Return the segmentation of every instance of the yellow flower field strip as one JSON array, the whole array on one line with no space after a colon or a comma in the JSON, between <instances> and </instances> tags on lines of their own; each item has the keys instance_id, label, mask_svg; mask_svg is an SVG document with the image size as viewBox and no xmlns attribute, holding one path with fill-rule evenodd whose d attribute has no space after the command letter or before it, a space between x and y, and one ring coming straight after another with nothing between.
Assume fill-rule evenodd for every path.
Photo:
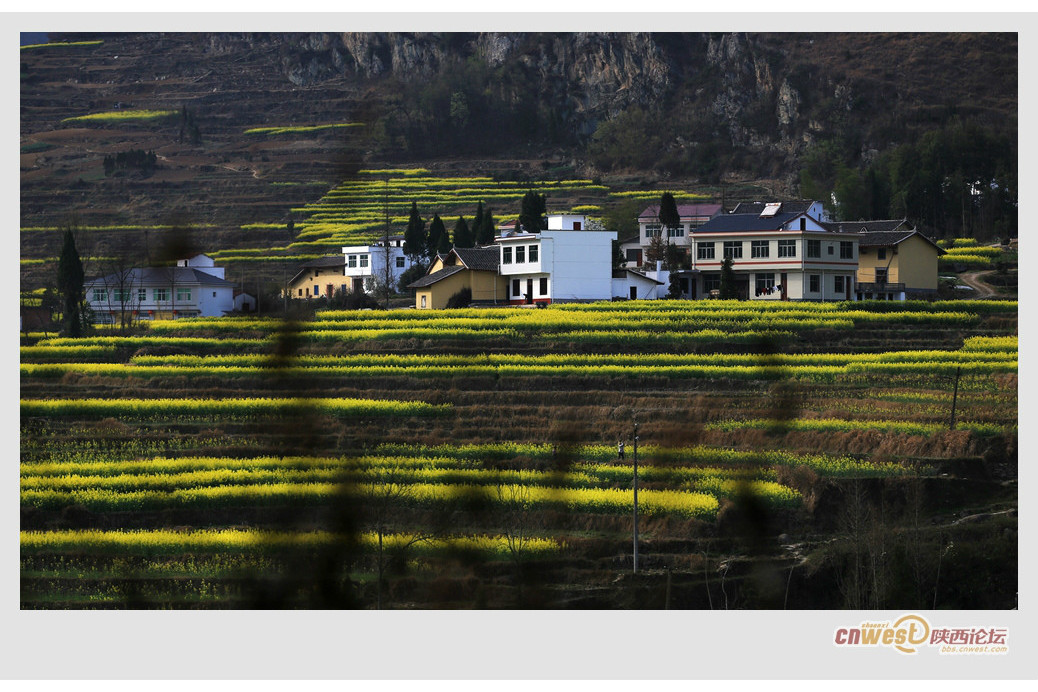
<instances>
[{"instance_id":1,"label":"yellow flower field strip","mask_svg":"<svg viewBox=\"0 0 1038 692\"><path fill-rule=\"evenodd\" d=\"M1002 256L1004 252L1001 248L997 247L973 245L975 246L961 246L957 245L954 247L945 249L946 254L941 258L953 258L964 255L994 258Z\"/></svg>"},{"instance_id":2,"label":"yellow flower field strip","mask_svg":"<svg viewBox=\"0 0 1038 692\"><path fill-rule=\"evenodd\" d=\"M271 135L290 134L299 134L338 129L360 127L364 127L363 123L348 122L350 123L340 123L316 125L304 126L282 126L260 127L251 128L244 130L243 134L267 134Z\"/></svg>"},{"instance_id":3,"label":"yellow flower field strip","mask_svg":"<svg viewBox=\"0 0 1038 692\"><path fill-rule=\"evenodd\" d=\"M174 110L119 110L65 118L60 122L65 123L90 123L97 122L108 123L142 121L154 121L176 116L178 112Z\"/></svg>"},{"instance_id":4,"label":"yellow flower field strip","mask_svg":"<svg viewBox=\"0 0 1038 692\"><path fill-rule=\"evenodd\" d=\"M373 483L391 483L409 487L415 484L446 486L485 487L500 485L576 489L601 487L602 483L631 485L633 475L630 467L578 467L563 475L550 472L511 469L375 468L293 470L289 469L247 470L223 469L170 473L99 475L24 476L19 487L23 493L56 493L75 495L92 490L122 494L159 491L169 493L181 490L236 486L258 488L270 485L338 484L347 495L357 484L368 488ZM729 497L748 487L763 500L785 504L800 497L773 480L752 477L752 473L742 471L725 473L719 469L684 469L646 466L638 472L641 483L668 483L678 485L684 490L703 492L719 497Z\"/></svg>"},{"instance_id":5,"label":"yellow flower field strip","mask_svg":"<svg viewBox=\"0 0 1038 692\"><path fill-rule=\"evenodd\" d=\"M425 356L379 356L332 357L302 356L277 370L283 375L334 377L404 377L427 378L471 377L633 377L770 379L775 378L802 378L829 381L845 373L878 373L909 372L951 375L959 369L966 375L1017 371L1016 353L901 352L888 354L803 354L785 355L721 354L634 356ZM269 356L186 356L137 357L130 363L21 363L21 376L31 378L56 378L72 372L108 377L263 377L271 372Z\"/></svg>"},{"instance_id":6,"label":"yellow flower field strip","mask_svg":"<svg viewBox=\"0 0 1038 692\"><path fill-rule=\"evenodd\" d=\"M59 42L53 42L37 44L31 44L20 46L20 50L25 50L45 48L59 48L78 47L102 45L105 42L101 40L93 40L89 41Z\"/></svg>"},{"instance_id":7,"label":"yellow flower field strip","mask_svg":"<svg viewBox=\"0 0 1038 692\"><path fill-rule=\"evenodd\" d=\"M961 238L943 239L936 242L941 247L947 250L951 247L969 247L978 246L980 242L976 239L971 237L969 238Z\"/></svg>"},{"instance_id":8,"label":"yellow flower field strip","mask_svg":"<svg viewBox=\"0 0 1038 692\"><path fill-rule=\"evenodd\" d=\"M794 419L783 421L764 419L732 420L710 423L705 427L709 430L732 431L751 429L780 429L800 431L843 432L872 430L885 433L897 433L929 436L949 429L946 423L921 423L905 421L877 420L850 420L829 418L827 419ZM956 423L956 429L972 431L981 435L1001 434L1005 429L1002 425L962 421Z\"/></svg>"},{"instance_id":9,"label":"yellow flower field strip","mask_svg":"<svg viewBox=\"0 0 1038 692\"><path fill-rule=\"evenodd\" d=\"M876 463L846 455L838 457L821 454L804 454L778 450L742 451L728 448L705 446L670 448L644 444L640 450L643 463L662 467L679 468L692 465L726 465L756 468L785 466L790 467L807 466L822 475L833 476L878 476L928 473L929 469L911 469L898 464L887 462ZM389 455L403 455L443 457L483 461L505 461L516 458L524 458L544 460L555 459L560 455L586 463L608 464L616 459L615 446L587 445L561 451L547 444L505 442L479 445L411 445L388 443L379 446L376 451Z\"/></svg>"},{"instance_id":10,"label":"yellow flower field strip","mask_svg":"<svg viewBox=\"0 0 1038 692\"><path fill-rule=\"evenodd\" d=\"M284 532L255 529L217 529L184 531L162 530L89 530L20 531L20 548L23 555L51 553L141 555L174 555L182 553L271 553L357 544L363 550L374 550L378 544L378 535L369 531L354 537L326 531ZM508 539L503 536L474 535L468 536L461 535L419 541L411 546L412 551L419 555L443 552L472 551L503 555L508 552ZM555 539L530 536L523 548L532 554L556 552L564 547ZM384 547L391 550L413 541L413 534L387 533L382 538Z\"/></svg>"},{"instance_id":11,"label":"yellow flower field strip","mask_svg":"<svg viewBox=\"0 0 1038 692\"><path fill-rule=\"evenodd\" d=\"M944 269L952 268L956 265L965 265L971 268L984 268L992 266L996 263L993 257L971 254L956 254L940 257L939 260L939 268Z\"/></svg>"},{"instance_id":12,"label":"yellow flower field strip","mask_svg":"<svg viewBox=\"0 0 1038 692\"><path fill-rule=\"evenodd\" d=\"M771 366L826 365L846 365L852 363L885 362L895 363L916 362L959 362L966 358L978 361L1015 361L1018 355L1015 345L1007 343L1002 349L977 351L949 350L898 351L871 353L808 353L784 354L673 353L617 354L563 354L531 355L511 353L465 354L395 354L301 355L294 358L293 364L300 367L321 366L357 367L362 366L393 366L402 367L500 365L525 367L579 365L667 366L688 365L767 365ZM165 365L188 366L259 366L269 361L269 356L257 354L229 354L210 356L179 355L157 356L134 356L130 363L139 366Z\"/></svg>"},{"instance_id":13,"label":"yellow flower field strip","mask_svg":"<svg viewBox=\"0 0 1038 692\"><path fill-rule=\"evenodd\" d=\"M329 503L379 495L389 487L407 501L422 504L437 504L479 500L494 504L519 492L533 506L549 505L580 511L612 513L627 513L633 505L633 490L528 486L413 483L397 489L397 485L384 486L362 483L347 486L337 483L273 483L247 486L226 485L165 491L141 490L122 492L98 488L69 492L49 490L23 490L20 494L22 507L57 508L78 504L92 511L114 511L156 509L179 507L204 508L235 506L323 506ZM639 505L646 515L678 514L690 517L713 517L718 507L718 500L706 493L659 490L639 491Z\"/></svg>"},{"instance_id":14,"label":"yellow flower field strip","mask_svg":"<svg viewBox=\"0 0 1038 692\"><path fill-rule=\"evenodd\" d=\"M99 417L116 416L128 418L159 418L173 416L211 416L216 415L247 419L258 416L320 413L335 416L429 416L444 415L450 411L450 405L436 405L412 401L372 400L340 398L308 399L235 398L227 399L22 399L20 403L21 416L84 416Z\"/></svg>"},{"instance_id":15,"label":"yellow flower field strip","mask_svg":"<svg viewBox=\"0 0 1038 692\"><path fill-rule=\"evenodd\" d=\"M1009 336L993 337L977 336L975 337L969 337L964 340L962 350L971 352L988 351L1017 351L1019 343L1018 336Z\"/></svg>"}]
</instances>

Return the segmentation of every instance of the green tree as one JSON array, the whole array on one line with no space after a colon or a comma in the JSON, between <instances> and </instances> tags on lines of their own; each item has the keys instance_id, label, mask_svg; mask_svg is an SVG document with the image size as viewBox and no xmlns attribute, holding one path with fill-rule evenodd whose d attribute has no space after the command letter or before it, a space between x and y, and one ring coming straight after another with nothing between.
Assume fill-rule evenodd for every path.
<instances>
[{"instance_id":1,"label":"green tree","mask_svg":"<svg viewBox=\"0 0 1038 692\"><path fill-rule=\"evenodd\" d=\"M486 246L493 244L496 233L496 224L491 210L488 206L484 211L483 218L479 233L476 237L476 242L480 245Z\"/></svg>"},{"instance_id":2,"label":"green tree","mask_svg":"<svg viewBox=\"0 0 1038 692\"><path fill-rule=\"evenodd\" d=\"M466 221L463 216L459 216L458 220L455 225L453 233L453 246L463 248L471 248L474 244L474 238Z\"/></svg>"},{"instance_id":3,"label":"green tree","mask_svg":"<svg viewBox=\"0 0 1038 692\"><path fill-rule=\"evenodd\" d=\"M721 273L719 293L721 299L734 299L738 297L735 274L733 268L733 261L731 257L725 257L722 262L721 267Z\"/></svg>"},{"instance_id":4,"label":"green tree","mask_svg":"<svg viewBox=\"0 0 1038 692\"><path fill-rule=\"evenodd\" d=\"M412 202L408 224L405 232L403 250L413 263L418 263L427 254L429 245L424 221L420 216L417 209L416 202Z\"/></svg>"},{"instance_id":5,"label":"green tree","mask_svg":"<svg viewBox=\"0 0 1038 692\"><path fill-rule=\"evenodd\" d=\"M529 233L537 233L547 228L546 211L546 196L530 190L523 197L521 201L521 209L519 219L519 226Z\"/></svg>"},{"instance_id":6,"label":"green tree","mask_svg":"<svg viewBox=\"0 0 1038 692\"><path fill-rule=\"evenodd\" d=\"M477 209L470 227L470 230L474 245L482 245L481 238L483 235L482 229L484 220L484 206L482 200L478 204Z\"/></svg>"},{"instance_id":7,"label":"green tree","mask_svg":"<svg viewBox=\"0 0 1038 692\"><path fill-rule=\"evenodd\" d=\"M427 248L427 255L430 261L434 260L438 253L444 253L450 251L450 238L442 221L438 215L434 215L433 221L430 224Z\"/></svg>"},{"instance_id":8,"label":"green tree","mask_svg":"<svg viewBox=\"0 0 1038 692\"><path fill-rule=\"evenodd\" d=\"M83 324L81 314L83 303L84 270L76 247L73 229L70 223L66 228L58 269L58 289L62 302L64 332L66 336L76 338L83 335Z\"/></svg>"},{"instance_id":9,"label":"green tree","mask_svg":"<svg viewBox=\"0 0 1038 692\"><path fill-rule=\"evenodd\" d=\"M664 229L672 229L677 228L681 224L679 212L673 194L669 192L664 192L661 197L658 213L658 219Z\"/></svg>"}]
</instances>

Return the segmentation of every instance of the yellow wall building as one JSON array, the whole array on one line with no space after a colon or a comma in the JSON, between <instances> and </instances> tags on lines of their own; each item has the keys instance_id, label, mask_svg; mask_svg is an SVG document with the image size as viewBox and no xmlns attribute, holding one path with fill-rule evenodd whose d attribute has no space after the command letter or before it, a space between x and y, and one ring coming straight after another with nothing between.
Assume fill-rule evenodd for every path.
<instances>
[{"instance_id":1,"label":"yellow wall building","mask_svg":"<svg viewBox=\"0 0 1038 692\"><path fill-rule=\"evenodd\" d=\"M500 259L498 247L485 248L454 248L446 255L435 260L425 276L409 285L415 292L415 308L420 309L444 309L449 299L464 288L471 289L473 302L488 303L507 303L507 279L497 273Z\"/></svg>"},{"instance_id":2,"label":"yellow wall building","mask_svg":"<svg viewBox=\"0 0 1038 692\"><path fill-rule=\"evenodd\" d=\"M843 222L840 224L842 232L857 232L859 236L859 261L856 292L861 299L903 300L913 298L924 298L936 296L938 285L938 257L946 253L931 240L916 230L909 227L904 220Z\"/></svg>"},{"instance_id":3,"label":"yellow wall building","mask_svg":"<svg viewBox=\"0 0 1038 692\"><path fill-rule=\"evenodd\" d=\"M349 279L344 275L345 259L342 254L334 256L320 258L303 265L288 283L286 288L289 298L296 299L309 299L323 296L330 299L338 290L363 290L362 286L354 287Z\"/></svg>"}]
</instances>

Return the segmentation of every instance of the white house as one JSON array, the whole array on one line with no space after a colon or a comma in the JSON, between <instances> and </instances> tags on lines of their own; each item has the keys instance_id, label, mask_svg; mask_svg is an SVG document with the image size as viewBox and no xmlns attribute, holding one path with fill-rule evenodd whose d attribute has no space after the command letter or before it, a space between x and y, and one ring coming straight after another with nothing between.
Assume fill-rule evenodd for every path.
<instances>
[{"instance_id":1,"label":"white house","mask_svg":"<svg viewBox=\"0 0 1038 692\"><path fill-rule=\"evenodd\" d=\"M668 288L664 282L632 269L623 269L612 274L612 298L621 298L633 300L643 299L648 300L665 298Z\"/></svg>"},{"instance_id":2,"label":"white house","mask_svg":"<svg viewBox=\"0 0 1038 692\"><path fill-rule=\"evenodd\" d=\"M722 260L731 256L736 280L736 289L740 298L752 300L854 300L858 258L859 234L835 232L812 213L826 217L820 203L811 201L741 204L731 213L715 217L693 231L694 250L691 271L680 272L684 295L692 299L709 297L720 288Z\"/></svg>"},{"instance_id":3,"label":"white house","mask_svg":"<svg viewBox=\"0 0 1038 692\"><path fill-rule=\"evenodd\" d=\"M499 273L508 280L507 297L510 304L550 303L560 301L583 301L608 300L612 298L612 241L616 239L615 231L589 230L586 218L581 215L548 215L548 229L533 233L521 231L505 231L494 239L500 250Z\"/></svg>"},{"instance_id":4,"label":"white house","mask_svg":"<svg viewBox=\"0 0 1038 692\"><path fill-rule=\"evenodd\" d=\"M723 210L721 204L694 204L676 205L680 219L680 224L672 228L668 228L664 238L664 228L659 219L659 204L647 207L638 217L639 233L637 237L626 238L621 244L621 250L628 268L637 268L644 264L647 251L656 238L665 239L668 244L679 246L687 252L692 234L695 230L711 219L721 214Z\"/></svg>"},{"instance_id":5,"label":"white house","mask_svg":"<svg viewBox=\"0 0 1038 692\"><path fill-rule=\"evenodd\" d=\"M345 246L341 249L344 256L344 273L349 289L355 292L362 290L370 292L374 287L376 280L384 281L387 275L386 268L388 263L390 283L395 286L404 272L412 266L412 262L403 252L404 235L389 236L388 241L381 239L370 245Z\"/></svg>"},{"instance_id":6,"label":"white house","mask_svg":"<svg viewBox=\"0 0 1038 692\"><path fill-rule=\"evenodd\" d=\"M179 260L176 266L136 268L122 270L84 282L87 301L93 315L93 321L98 324L126 323L132 321L165 318L206 317L221 316L234 310L234 284L223 279L224 268L215 267L212 259L203 254L190 259Z\"/></svg>"}]
</instances>

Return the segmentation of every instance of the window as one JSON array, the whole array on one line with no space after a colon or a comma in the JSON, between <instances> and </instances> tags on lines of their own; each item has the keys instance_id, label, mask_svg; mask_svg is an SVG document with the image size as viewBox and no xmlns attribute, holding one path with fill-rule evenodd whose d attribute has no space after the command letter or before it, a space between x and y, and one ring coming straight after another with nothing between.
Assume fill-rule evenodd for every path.
<instances>
[{"instance_id":1,"label":"window","mask_svg":"<svg viewBox=\"0 0 1038 692\"><path fill-rule=\"evenodd\" d=\"M539 279L539 294L542 296L548 296L548 280L545 276Z\"/></svg>"},{"instance_id":2,"label":"window","mask_svg":"<svg viewBox=\"0 0 1038 692\"><path fill-rule=\"evenodd\" d=\"M359 256L359 265L362 269L368 267L369 263L369 254L363 254Z\"/></svg>"},{"instance_id":3,"label":"window","mask_svg":"<svg viewBox=\"0 0 1038 692\"><path fill-rule=\"evenodd\" d=\"M512 295L517 297L521 295L520 280L515 278L512 282Z\"/></svg>"},{"instance_id":4,"label":"window","mask_svg":"<svg viewBox=\"0 0 1038 692\"><path fill-rule=\"evenodd\" d=\"M647 224L645 237L648 238L657 237L661 236L661 232L662 228L661 224Z\"/></svg>"},{"instance_id":5,"label":"window","mask_svg":"<svg viewBox=\"0 0 1038 692\"><path fill-rule=\"evenodd\" d=\"M131 289L115 289L113 292L113 299L116 303L123 304L129 303L131 299Z\"/></svg>"},{"instance_id":6,"label":"window","mask_svg":"<svg viewBox=\"0 0 1038 692\"><path fill-rule=\"evenodd\" d=\"M809 275L809 292L814 293L820 292L820 275Z\"/></svg>"},{"instance_id":7,"label":"window","mask_svg":"<svg viewBox=\"0 0 1038 692\"><path fill-rule=\"evenodd\" d=\"M396 268L404 268L405 266L405 258L403 257L396 257L395 262Z\"/></svg>"},{"instance_id":8,"label":"window","mask_svg":"<svg viewBox=\"0 0 1038 692\"><path fill-rule=\"evenodd\" d=\"M723 245L724 258L741 259L743 255L743 243L740 241L725 241Z\"/></svg>"},{"instance_id":9,"label":"window","mask_svg":"<svg viewBox=\"0 0 1038 692\"><path fill-rule=\"evenodd\" d=\"M712 242L706 243L701 242L696 244L697 250L697 259L703 260L704 259L715 259L715 243Z\"/></svg>"},{"instance_id":10,"label":"window","mask_svg":"<svg viewBox=\"0 0 1038 692\"><path fill-rule=\"evenodd\" d=\"M668 227L668 237L684 237L684 225L678 225L674 227Z\"/></svg>"},{"instance_id":11,"label":"window","mask_svg":"<svg viewBox=\"0 0 1038 692\"><path fill-rule=\"evenodd\" d=\"M93 291L93 302L107 302L107 290L95 288Z\"/></svg>"},{"instance_id":12,"label":"window","mask_svg":"<svg viewBox=\"0 0 1038 692\"><path fill-rule=\"evenodd\" d=\"M854 255L853 246L853 242L849 241L840 241L840 255L841 259L853 259Z\"/></svg>"},{"instance_id":13,"label":"window","mask_svg":"<svg viewBox=\"0 0 1038 692\"><path fill-rule=\"evenodd\" d=\"M505 247L503 247L503 253L502 264L512 264L512 249L509 245Z\"/></svg>"},{"instance_id":14,"label":"window","mask_svg":"<svg viewBox=\"0 0 1038 692\"><path fill-rule=\"evenodd\" d=\"M759 273L755 275L756 289L755 296L768 295L774 292L775 288L775 277L774 273Z\"/></svg>"},{"instance_id":15,"label":"window","mask_svg":"<svg viewBox=\"0 0 1038 692\"><path fill-rule=\"evenodd\" d=\"M769 241L751 241L751 258L765 258L769 257Z\"/></svg>"},{"instance_id":16,"label":"window","mask_svg":"<svg viewBox=\"0 0 1038 692\"><path fill-rule=\"evenodd\" d=\"M191 301L191 288L181 288L177 287L177 300L185 302Z\"/></svg>"},{"instance_id":17,"label":"window","mask_svg":"<svg viewBox=\"0 0 1038 692\"><path fill-rule=\"evenodd\" d=\"M796 240L788 239L786 240L778 240L778 257L796 257Z\"/></svg>"},{"instance_id":18,"label":"window","mask_svg":"<svg viewBox=\"0 0 1038 692\"><path fill-rule=\"evenodd\" d=\"M806 254L808 258L821 258L821 241L808 239L807 241Z\"/></svg>"},{"instance_id":19,"label":"window","mask_svg":"<svg viewBox=\"0 0 1038 692\"><path fill-rule=\"evenodd\" d=\"M301 298L303 294L303 289L301 288L299 288L298 290L298 294Z\"/></svg>"},{"instance_id":20,"label":"window","mask_svg":"<svg viewBox=\"0 0 1038 692\"><path fill-rule=\"evenodd\" d=\"M146 301L146 289L142 288L139 288L138 291L137 299L140 304Z\"/></svg>"},{"instance_id":21,"label":"window","mask_svg":"<svg viewBox=\"0 0 1038 692\"><path fill-rule=\"evenodd\" d=\"M154 302L164 302L169 300L169 296L168 289L162 288L153 289L153 293L152 297Z\"/></svg>"},{"instance_id":22,"label":"window","mask_svg":"<svg viewBox=\"0 0 1038 692\"><path fill-rule=\"evenodd\" d=\"M529 262L538 262L539 258L539 247L536 245L530 245L528 254Z\"/></svg>"},{"instance_id":23,"label":"window","mask_svg":"<svg viewBox=\"0 0 1038 692\"><path fill-rule=\"evenodd\" d=\"M888 272L886 268L877 268L875 271L875 282L879 284L883 284L887 282Z\"/></svg>"},{"instance_id":24,"label":"window","mask_svg":"<svg viewBox=\"0 0 1038 692\"><path fill-rule=\"evenodd\" d=\"M885 260L886 258L886 249L884 248L878 248L877 251L877 259L881 260Z\"/></svg>"},{"instance_id":25,"label":"window","mask_svg":"<svg viewBox=\"0 0 1038 692\"><path fill-rule=\"evenodd\" d=\"M719 290L720 286L720 274L707 274L703 276L703 281L704 291L708 293L713 290Z\"/></svg>"},{"instance_id":26,"label":"window","mask_svg":"<svg viewBox=\"0 0 1038 692\"><path fill-rule=\"evenodd\" d=\"M641 264L641 259L642 251L639 249L627 249L625 252L625 257L626 261L637 264Z\"/></svg>"},{"instance_id":27,"label":"window","mask_svg":"<svg viewBox=\"0 0 1038 692\"><path fill-rule=\"evenodd\" d=\"M833 245L831 243L827 244L827 254L829 255L833 255L834 253L834 249Z\"/></svg>"},{"instance_id":28,"label":"window","mask_svg":"<svg viewBox=\"0 0 1038 692\"><path fill-rule=\"evenodd\" d=\"M806 218L800 218L799 221L799 230L804 231L806 230Z\"/></svg>"},{"instance_id":29,"label":"window","mask_svg":"<svg viewBox=\"0 0 1038 692\"><path fill-rule=\"evenodd\" d=\"M357 268L357 255L347 255L347 267L352 268Z\"/></svg>"},{"instance_id":30,"label":"window","mask_svg":"<svg viewBox=\"0 0 1038 692\"><path fill-rule=\"evenodd\" d=\"M515 249L515 263L525 263L525 256L526 246L517 246Z\"/></svg>"},{"instance_id":31,"label":"window","mask_svg":"<svg viewBox=\"0 0 1038 692\"><path fill-rule=\"evenodd\" d=\"M581 222L577 221L573 221L573 230L581 230ZM532 258L531 261L535 261Z\"/></svg>"},{"instance_id":32,"label":"window","mask_svg":"<svg viewBox=\"0 0 1038 692\"><path fill-rule=\"evenodd\" d=\"M834 291L839 294L845 292L845 287L844 283L845 277L843 276L834 276Z\"/></svg>"},{"instance_id":33,"label":"window","mask_svg":"<svg viewBox=\"0 0 1038 692\"><path fill-rule=\"evenodd\" d=\"M427 297L424 293L421 296L421 308L424 309L427 307Z\"/></svg>"}]
</instances>

